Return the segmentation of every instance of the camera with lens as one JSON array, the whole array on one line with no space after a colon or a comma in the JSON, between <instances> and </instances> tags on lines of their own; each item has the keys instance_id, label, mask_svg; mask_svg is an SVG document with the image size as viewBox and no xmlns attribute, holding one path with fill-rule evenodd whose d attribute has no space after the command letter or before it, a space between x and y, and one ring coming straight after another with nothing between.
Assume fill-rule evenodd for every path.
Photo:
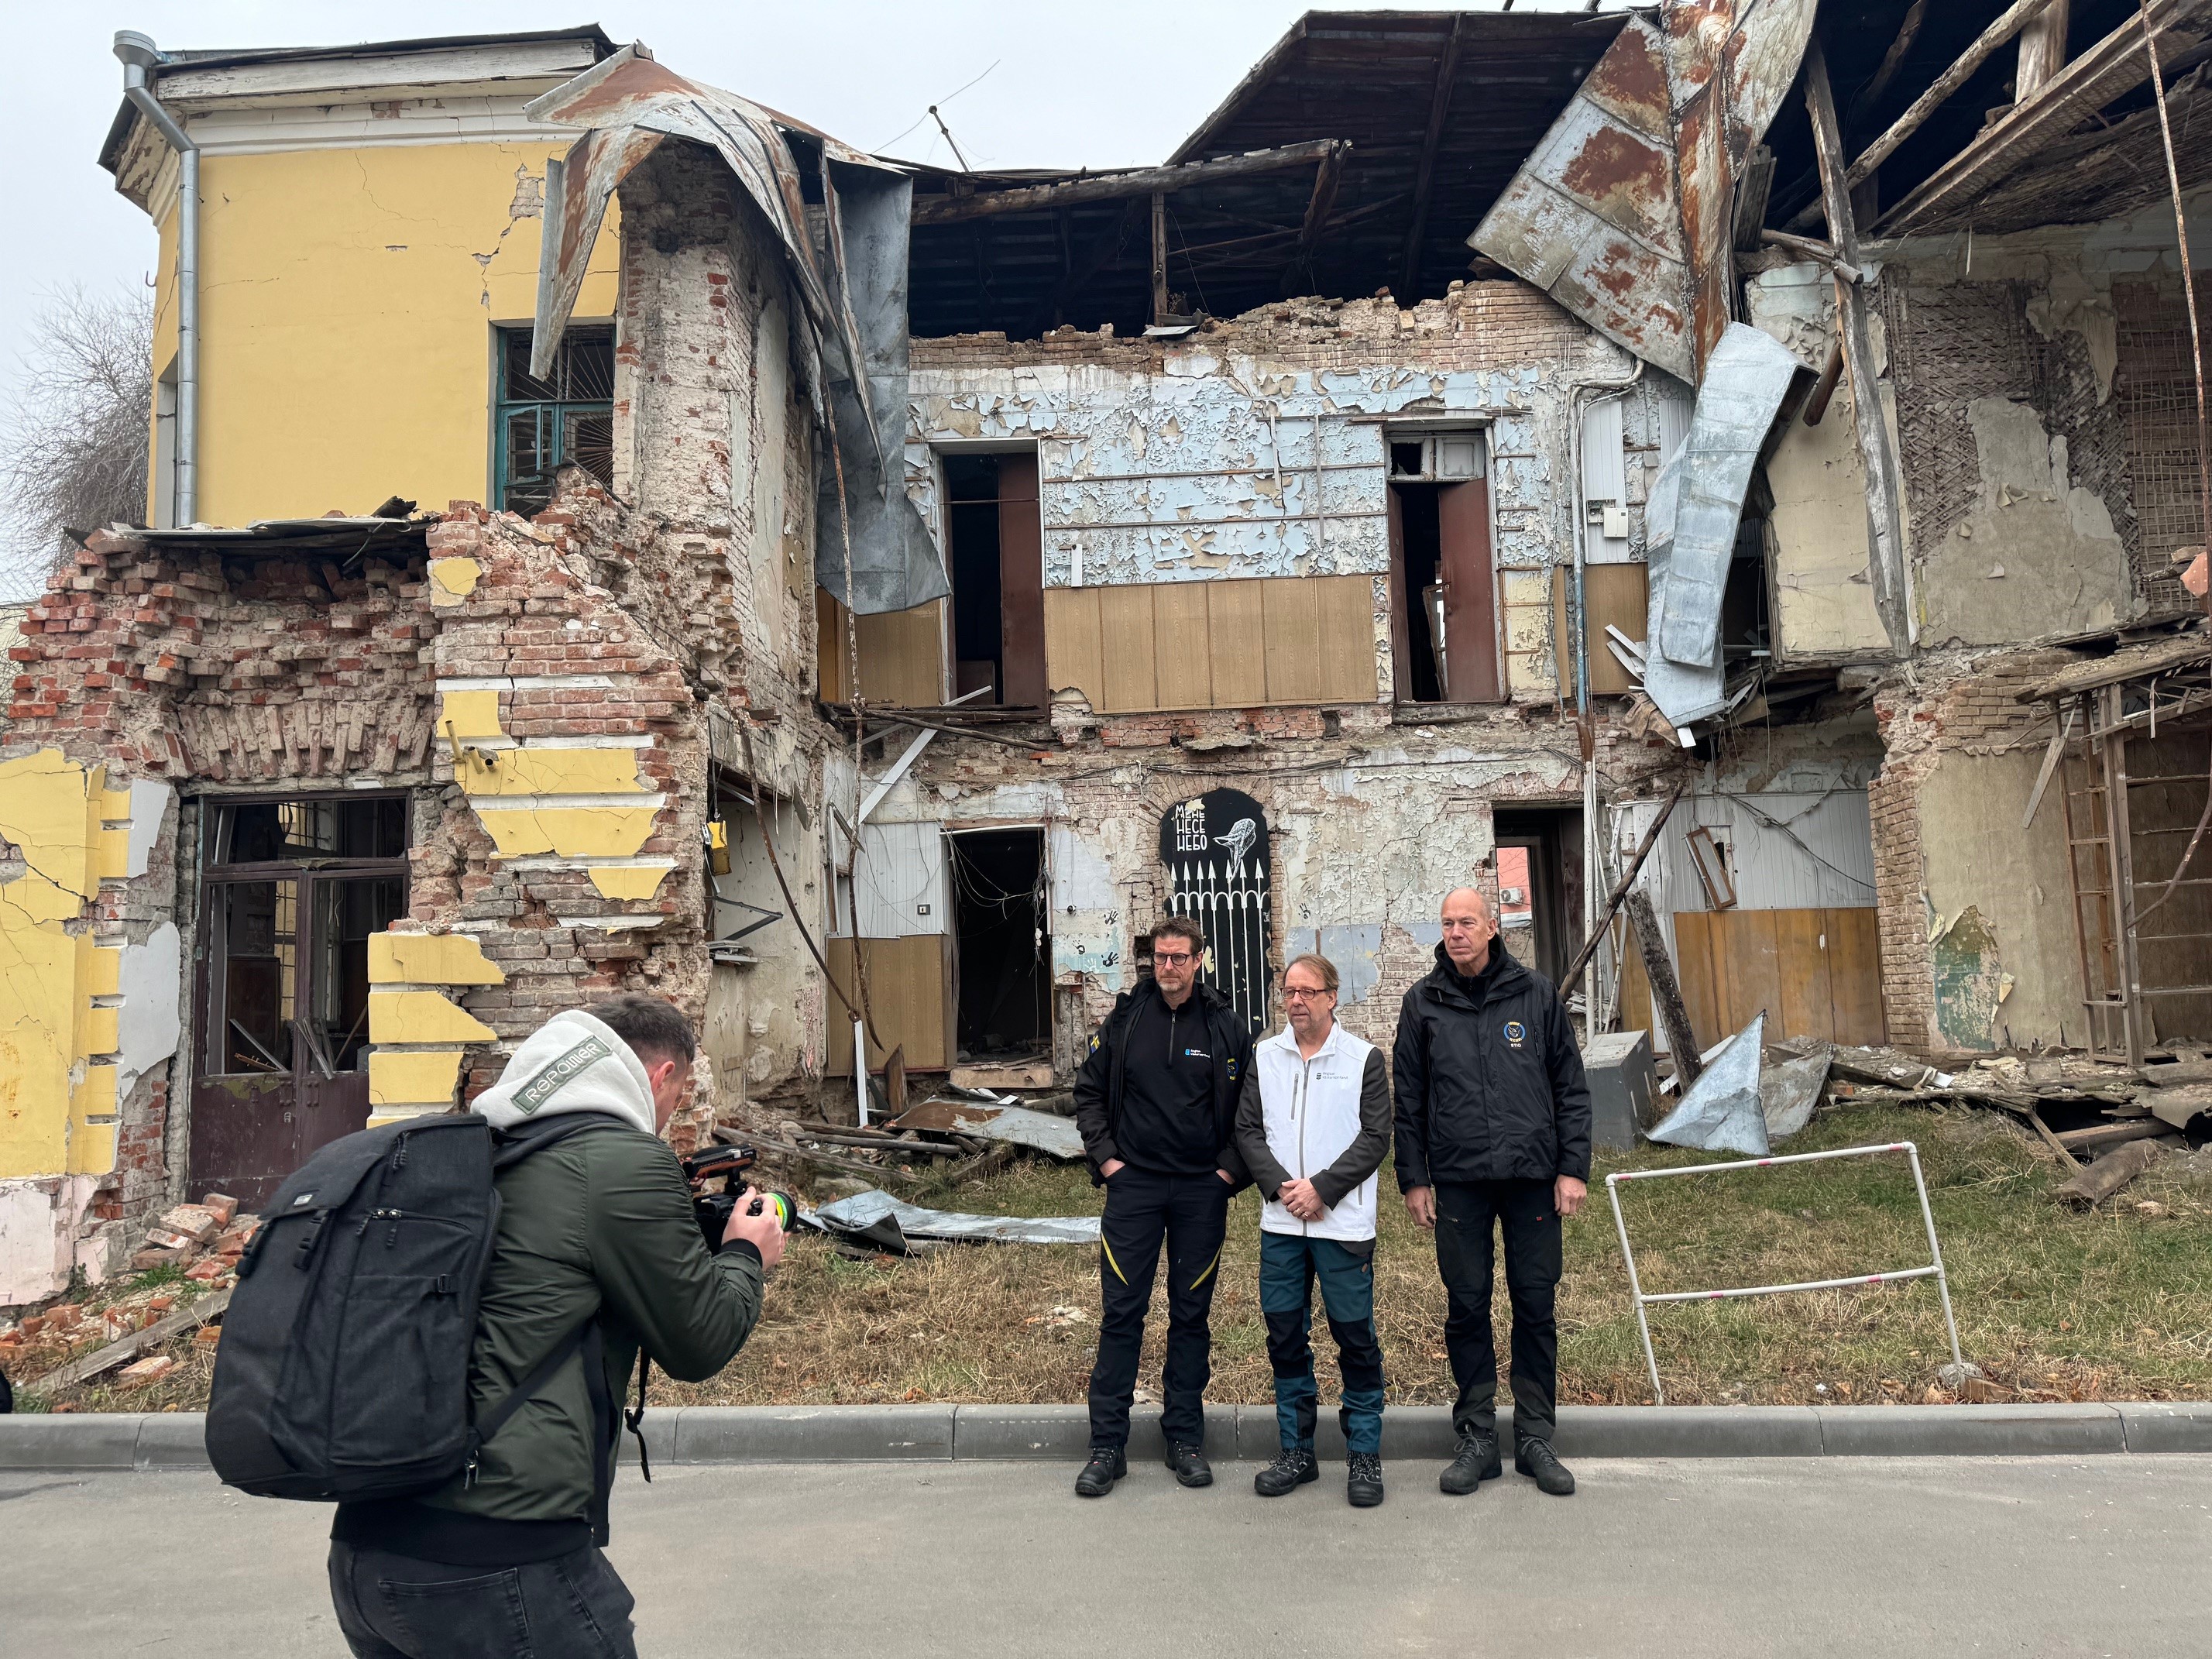
<instances>
[{"instance_id":1,"label":"camera with lens","mask_svg":"<svg viewBox=\"0 0 2212 1659\"><path fill-rule=\"evenodd\" d=\"M722 1145L705 1148L680 1158L684 1176L694 1188L694 1213L710 1253L720 1245L729 1223L741 1200L748 1203L748 1214L757 1216L771 1206L784 1231L788 1232L796 1222L796 1200L781 1191L757 1192L745 1200L744 1174L757 1163L758 1153L750 1146ZM706 1183L719 1179L722 1183L720 1190L702 1190Z\"/></svg>"}]
</instances>

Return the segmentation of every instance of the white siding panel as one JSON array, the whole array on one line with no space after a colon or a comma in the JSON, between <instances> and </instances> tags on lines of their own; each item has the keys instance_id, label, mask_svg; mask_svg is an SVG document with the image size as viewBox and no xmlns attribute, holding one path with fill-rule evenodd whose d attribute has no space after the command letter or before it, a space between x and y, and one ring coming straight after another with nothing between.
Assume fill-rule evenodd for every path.
<instances>
[{"instance_id":1,"label":"white siding panel","mask_svg":"<svg viewBox=\"0 0 2212 1659\"><path fill-rule=\"evenodd\" d=\"M854 891L860 938L886 939L944 933L950 927L945 854L939 826L934 823L868 823L860 828L860 855L854 866Z\"/></svg>"}]
</instances>

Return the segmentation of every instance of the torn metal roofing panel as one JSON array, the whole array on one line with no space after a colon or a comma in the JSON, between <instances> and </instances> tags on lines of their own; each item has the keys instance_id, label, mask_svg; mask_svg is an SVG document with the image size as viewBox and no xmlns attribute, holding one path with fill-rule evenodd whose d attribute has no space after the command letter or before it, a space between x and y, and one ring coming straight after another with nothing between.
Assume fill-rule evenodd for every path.
<instances>
[{"instance_id":1,"label":"torn metal roofing panel","mask_svg":"<svg viewBox=\"0 0 2212 1659\"><path fill-rule=\"evenodd\" d=\"M1731 318L1731 258L1735 179L1794 80L1809 33L1816 0L1677 0L1652 18L1632 16L1468 241L1549 294L1577 315L1640 357L1694 385Z\"/></svg>"},{"instance_id":2,"label":"torn metal roofing panel","mask_svg":"<svg viewBox=\"0 0 2212 1659\"><path fill-rule=\"evenodd\" d=\"M851 599L862 614L906 609L950 591L933 543L905 494L899 464L906 421L907 246L910 183L903 173L775 112L672 72L635 43L526 107L530 118L586 130L563 159L549 161L532 360L533 373L546 373L576 302L607 204L626 176L672 137L714 149L775 233L804 318L800 351L836 453L827 474L816 580L842 601L848 592L844 549L847 530L853 545ZM810 234L801 154L820 168L825 234L820 252Z\"/></svg>"},{"instance_id":3,"label":"torn metal roofing panel","mask_svg":"<svg viewBox=\"0 0 2212 1659\"><path fill-rule=\"evenodd\" d=\"M1707 1151L1732 1151L1753 1157L1766 1157L1771 1150L1760 1085L1762 1048L1765 1014L1762 1012L1711 1058L1676 1109L1646 1133L1651 1141Z\"/></svg>"},{"instance_id":4,"label":"torn metal roofing panel","mask_svg":"<svg viewBox=\"0 0 2212 1659\"><path fill-rule=\"evenodd\" d=\"M1662 472L1646 514L1650 540L1645 690L1663 714L1678 728L1720 711L1726 704L1719 615L1751 476L1796 375L1803 371L1789 350L1760 329L1729 323L1711 356L1687 437Z\"/></svg>"}]
</instances>

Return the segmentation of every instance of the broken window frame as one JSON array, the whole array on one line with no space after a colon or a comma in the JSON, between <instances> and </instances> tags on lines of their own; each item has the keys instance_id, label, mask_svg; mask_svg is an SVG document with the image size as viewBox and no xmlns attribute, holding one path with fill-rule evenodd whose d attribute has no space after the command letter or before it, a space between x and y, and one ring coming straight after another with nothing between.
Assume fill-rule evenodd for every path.
<instances>
[{"instance_id":1,"label":"broken window frame","mask_svg":"<svg viewBox=\"0 0 2212 1659\"><path fill-rule=\"evenodd\" d=\"M532 327L495 325L493 331L491 465L490 498L496 507L532 516L550 505L558 470L568 464L580 466L605 485L611 484L613 382L616 330L611 323L572 325L562 335L550 398L518 395L514 382L518 346L526 365ZM604 343L607 355L607 385L605 397L576 395L586 390L578 379L575 362L583 351ZM526 414L532 418L538 462L535 469L519 479L510 442L514 422ZM581 423L602 418L607 424L605 450L595 442L588 449L574 441Z\"/></svg>"},{"instance_id":2,"label":"broken window frame","mask_svg":"<svg viewBox=\"0 0 2212 1659\"><path fill-rule=\"evenodd\" d=\"M932 455L937 491L939 540L951 586L942 632L945 681L954 701L975 689L959 684L960 664L988 659L962 658L960 635L962 598L955 526L957 509L992 506L997 509L996 546L1000 568L997 606L1000 638L990 697L975 700L978 706L1044 708L1050 703L1050 683L1045 660L1043 529L1042 519L1043 478L1040 447L1036 442L933 447ZM987 459L998 464L993 495L954 497L949 461ZM1006 507L1028 508L1021 528L1029 532L1028 545L1008 548ZM1021 602L1011 616L1007 601L1010 557L1027 567L1021 574ZM1009 495L1006 461L1026 462L1026 480L1015 479L1016 493Z\"/></svg>"}]
</instances>

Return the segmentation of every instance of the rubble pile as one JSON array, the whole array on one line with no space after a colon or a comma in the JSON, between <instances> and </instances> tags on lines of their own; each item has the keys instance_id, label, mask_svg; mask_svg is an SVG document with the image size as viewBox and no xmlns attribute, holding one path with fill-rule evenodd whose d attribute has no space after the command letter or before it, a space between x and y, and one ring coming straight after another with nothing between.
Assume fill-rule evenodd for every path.
<instances>
[{"instance_id":1,"label":"rubble pile","mask_svg":"<svg viewBox=\"0 0 2212 1659\"><path fill-rule=\"evenodd\" d=\"M208 1194L197 1204L179 1204L167 1211L146 1231L144 1245L130 1258L130 1267L140 1271L164 1266L179 1266L189 1278L211 1285L226 1282L259 1224L258 1216L240 1213L237 1200L222 1194Z\"/></svg>"}]
</instances>

